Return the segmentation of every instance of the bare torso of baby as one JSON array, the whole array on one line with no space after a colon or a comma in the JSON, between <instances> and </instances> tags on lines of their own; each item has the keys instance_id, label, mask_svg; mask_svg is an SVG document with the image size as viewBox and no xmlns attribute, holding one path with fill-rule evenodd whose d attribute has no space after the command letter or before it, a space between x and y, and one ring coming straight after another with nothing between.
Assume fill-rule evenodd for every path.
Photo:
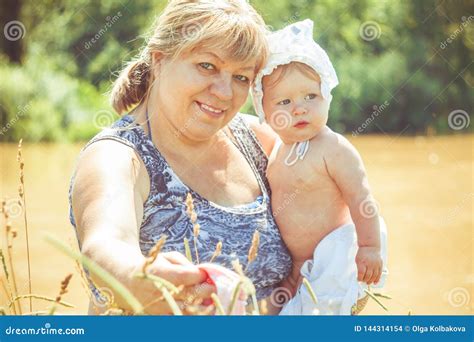
<instances>
[{"instance_id":1,"label":"bare torso of baby","mask_svg":"<svg viewBox=\"0 0 474 342\"><path fill-rule=\"evenodd\" d=\"M340 190L329 174L326 166L325 155L331 152L331 138L335 133L327 128L310 141L308 152L303 160L299 160L292 166L285 165L284 161L291 149L291 145L281 144L279 150L270 157L267 175L272 191L272 208L275 219L278 225L283 239L290 251L293 261L292 279L298 279L300 268L305 260L312 259L315 248L324 237L340 226L351 221L350 211L343 199Z\"/></svg>"}]
</instances>

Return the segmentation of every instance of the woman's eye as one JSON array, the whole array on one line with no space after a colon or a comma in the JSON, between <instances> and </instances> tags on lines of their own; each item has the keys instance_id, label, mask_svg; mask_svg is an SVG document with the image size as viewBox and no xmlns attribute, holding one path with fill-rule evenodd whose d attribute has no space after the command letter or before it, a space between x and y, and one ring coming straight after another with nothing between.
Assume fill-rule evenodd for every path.
<instances>
[{"instance_id":1,"label":"woman's eye","mask_svg":"<svg viewBox=\"0 0 474 342\"><path fill-rule=\"evenodd\" d=\"M249 83L249 78L245 76L241 75L236 75L235 78L245 83Z\"/></svg>"},{"instance_id":2,"label":"woman's eye","mask_svg":"<svg viewBox=\"0 0 474 342\"><path fill-rule=\"evenodd\" d=\"M199 67L200 66L205 69L208 70L214 70L215 68L215 66L214 65L210 63L205 62L203 63L199 63Z\"/></svg>"},{"instance_id":3,"label":"woman's eye","mask_svg":"<svg viewBox=\"0 0 474 342\"><path fill-rule=\"evenodd\" d=\"M286 100L283 100L277 103L279 105L286 105L290 103L290 100L288 99L284 99Z\"/></svg>"},{"instance_id":4,"label":"woman's eye","mask_svg":"<svg viewBox=\"0 0 474 342\"><path fill-rule=\"evenodd\" d=\"M311 100L316 98L318 96L315 94L308 94L305 98L305 100Z\"/></svg>"}]
</instances>

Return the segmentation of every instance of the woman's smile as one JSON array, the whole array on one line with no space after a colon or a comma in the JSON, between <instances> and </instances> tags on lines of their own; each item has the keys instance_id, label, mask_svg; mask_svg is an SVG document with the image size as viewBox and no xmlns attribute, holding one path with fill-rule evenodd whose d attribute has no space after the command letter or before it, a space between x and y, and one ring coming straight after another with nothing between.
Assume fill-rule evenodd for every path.
<instances>
[{"instance_id":1,"label":"woman's smile","mask_svg":"<svg viewBox=\"0 0 474 342\"><path fill-rule=\"evenodd\" d=\"M194 102L197 104L201 111L210 116L216 118L222 117L226 112L227 109L220 108L204 103L197 101Z\"/></svg>"}]
</instances>

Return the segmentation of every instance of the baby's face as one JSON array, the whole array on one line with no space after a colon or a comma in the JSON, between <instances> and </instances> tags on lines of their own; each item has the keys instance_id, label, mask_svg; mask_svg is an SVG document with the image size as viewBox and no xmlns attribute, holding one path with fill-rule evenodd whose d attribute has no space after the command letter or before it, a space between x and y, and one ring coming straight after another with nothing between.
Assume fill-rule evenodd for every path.
<instances>
[{"instance_id":1,"label":"baby's face","mask_svg":"<svg viewBox=\"0 0 474 342\"><path fill-rule=\"evenodd\" d=\"M267 123L277 132L282 140L286 144L290 144L311 139L318 134L327 123L329 106L329 101L323 98L321 93L319 76L315 79L304 73L297 68L289 68L281 79L279 79L282 71L282 67L278 67L271 75L264 77L263 82L264 95L263 100L263 107Z\"/></svg>"}]
</instances>

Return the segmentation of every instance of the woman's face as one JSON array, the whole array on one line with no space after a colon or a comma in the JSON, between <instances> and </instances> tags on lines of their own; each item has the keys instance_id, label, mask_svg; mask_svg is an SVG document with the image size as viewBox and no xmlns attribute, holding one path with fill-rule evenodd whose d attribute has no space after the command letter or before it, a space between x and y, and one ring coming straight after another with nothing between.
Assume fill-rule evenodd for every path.
<instances>
[{"instance_id":1,"label":"woman's face","mask_svg":"<svg viewBox=\"0 0 474 342\"><path fill-rule=\"evenodd\" d=\"M155 76L157 80L151 91L151 96L156 98L157 110L178 134L190 140L201 141L207 140L228 123L235 115L247 99L250 85L255 76L256 60L244 64L240 61L230 60L226 55L219 51L212 51L202 49L184 53L176 59L162 58L155 67Z\"/></svg>"}]
</instances>

